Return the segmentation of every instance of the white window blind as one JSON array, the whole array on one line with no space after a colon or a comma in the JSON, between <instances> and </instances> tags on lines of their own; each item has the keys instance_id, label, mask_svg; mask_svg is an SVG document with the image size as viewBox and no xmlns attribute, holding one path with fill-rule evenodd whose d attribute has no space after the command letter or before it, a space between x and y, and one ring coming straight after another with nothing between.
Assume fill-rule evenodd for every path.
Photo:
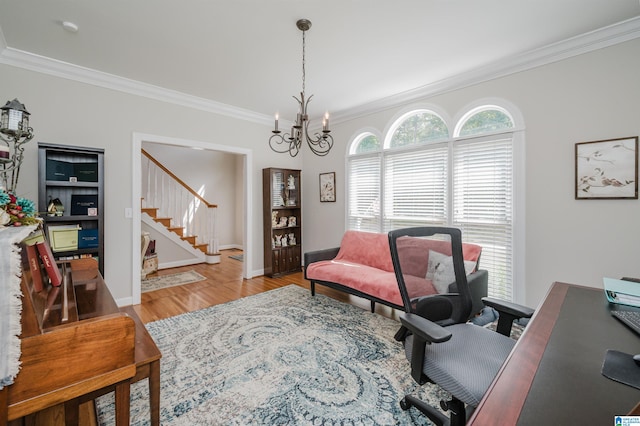
<instances>
[{"instance_id":1,"label":"white window blind","mask_svg":"<svg viewBox=\"0 0 640 426\"><path fill-rule=\"evenodd\" d=\"M483 247L480 262L480 267L489 271L489 296L509 300L513 300L513 190L513 144L511 135L502 135L491 138L477 138L453 143L453 226L461 228L465 242L477 243Z\"/></svg>"},{"instance_id":2,"label":"white window blind","mask_svg":"<svg viewBox=\"0 0 640 426\"><path fill-rule=\"evenodd\" d=\"M404 227L434 225L442 225L446 223L447 213L447 197L448 149L446 144L437 144L424 149L401 152L386 152L384 158L384 232Z\"/></svg>"},{"instance_id":3,"label":"white window blind","mask_svg":"<svg viewBox=\"0 0 640 426\"><path fill-rule=\"evenodd\" d=\"M355 158L351 158L348 163L348 175L349 179L348 188L348 229L375 232L380 232L380 204L381 166L380 155Z\"/></svg>"}]
</instances>

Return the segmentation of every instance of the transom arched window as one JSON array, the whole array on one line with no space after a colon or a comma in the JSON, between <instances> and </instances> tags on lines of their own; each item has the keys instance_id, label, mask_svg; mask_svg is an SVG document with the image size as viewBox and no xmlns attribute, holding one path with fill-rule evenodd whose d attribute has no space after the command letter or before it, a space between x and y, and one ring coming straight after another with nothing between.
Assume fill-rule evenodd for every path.
<instances>
[{"instance_id":1,"label":"transom arched window","mask_svg":"<svg viewBox=\"0 0 640 426\"><path fill-rule=\"evenodd\" d=\"M363 133L357 137L352 144L350 154L361 154L373 152L381 150L381 144L378 139L374 134L370 133Z\"/></svg>"},{"instance_id":2,"label":"transom arched window","mask_svg":"<svg viewBox=\"0 0 640 426\"><path fill-rule=\"evenodd\" d=\"M396 148L422 144L435 141L448 139L449 135L448 127L440 116L433 112L428 110L418 110L406 114L396 121L396 125L392 129L392 134L388 148Z\"/></svg>"},{"instance_id":3,"label":"transom arched window","mask_svg":"<svg viewBox=\"0 0 640 426\"><path fill-rule=\"evenodd\" d=\"M457 136L467 136L491 133L514 128L514 123L509 113L503 108L492 105L486 105L480 107L474 108L462 117L459 122L454 133Z\"/></svg>"}]
</instances>

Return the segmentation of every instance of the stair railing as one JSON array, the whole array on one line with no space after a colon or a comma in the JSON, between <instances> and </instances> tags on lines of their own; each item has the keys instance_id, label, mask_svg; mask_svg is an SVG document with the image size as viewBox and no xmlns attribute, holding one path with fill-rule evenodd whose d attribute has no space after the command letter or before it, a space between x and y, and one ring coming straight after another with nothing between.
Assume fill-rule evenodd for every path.
<instances>
[{"instance_id":1,"label":"stair railing","mask_svg":"<svg viewBox=\"0 0 640 426\"><path fill-rule=\"evenodd\" d=\"M218 245L216 219L217 213L217 205L208 202L197 192L180 179L146 151L142 148L142 181L143 207L150 207L157 208L159 217L172 218L171 227L183 228L183 236L187 237L196 236L196 245L207 245L206 255L218 254Z\"/></svg>"}]
</instances>

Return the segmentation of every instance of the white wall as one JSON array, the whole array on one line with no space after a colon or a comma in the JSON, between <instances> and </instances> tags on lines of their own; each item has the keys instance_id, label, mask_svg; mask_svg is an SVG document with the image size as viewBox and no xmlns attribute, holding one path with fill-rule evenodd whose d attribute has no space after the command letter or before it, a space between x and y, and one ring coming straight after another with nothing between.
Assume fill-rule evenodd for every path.
<instances>
[{"instance_id":1,"label":"white wall","mask_svg":"<svg viewBox=\"0 0 640 426\"><path fill-rule=\"evenodd\" d=\"M538 305L554 280L602 288L602 277L640 276L640 200L574 200L574 143L640 135L640 40L634 40L524 72L421 100L441 107L453 118L475 100L487 98L502 98L517 106L524 117L526 128L526 162L525 221L526 237L524 294L521 301L531 306ZM345 227L345 156L348 142L363 128L375 128L384 134L393 117L404 105L332 126L336 144L326 161L305 155L303 168L305 177L304 210L305 250L337 246ZM320 203L318 199L318 173L336 170L337 203Z\"/></svg>"},{"instance_id":2,"label":"white wall","mask_svg":"<svg viewBox=\"0 0 640 426\"><path fill-rule=\"evenodd\" d=\"M255 150L251 177L253 181L252 208L254 215L250 218L253 228L252 269L258 272L262 270L262 224L261 169L267 167L301 168L301 158L294 159L272 152L268 147L268 138L271 134L270 127L128 94L5 65L0 65L1 94L7 99L18 98L31 113L30 123L34 129L35 139L27 145L18 188L19 195L37 201L37 141L54 143L105 148L105 279L115 299L124 303L132 297L132 220L124 217L125 208L139 208L132 204L132 170L131 149L134 132L200 141L218 145L232 146Z\"/></svg>"}]
</instances>

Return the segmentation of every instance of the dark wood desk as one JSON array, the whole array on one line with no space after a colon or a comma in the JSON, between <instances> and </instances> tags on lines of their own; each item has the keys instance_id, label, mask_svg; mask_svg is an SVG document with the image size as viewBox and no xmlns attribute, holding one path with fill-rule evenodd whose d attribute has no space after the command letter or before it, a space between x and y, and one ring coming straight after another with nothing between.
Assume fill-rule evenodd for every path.
<instances>
[{"instance_id":1,"label":"dark wood desk","mask_svg":"<svg viewBox=\"0 0 640 426\"><path fill-rule=\"evenodd\" d=\"M602 290L555 282L535 315L468 423L474 425L498 425L613 424L614 416L631 413L640 400L640 390L608 379L601 374L604 357L609 348L632 354L640 353L640 337L610 315L611 307L606 300Z\"/></svg>"}]
</instances>

